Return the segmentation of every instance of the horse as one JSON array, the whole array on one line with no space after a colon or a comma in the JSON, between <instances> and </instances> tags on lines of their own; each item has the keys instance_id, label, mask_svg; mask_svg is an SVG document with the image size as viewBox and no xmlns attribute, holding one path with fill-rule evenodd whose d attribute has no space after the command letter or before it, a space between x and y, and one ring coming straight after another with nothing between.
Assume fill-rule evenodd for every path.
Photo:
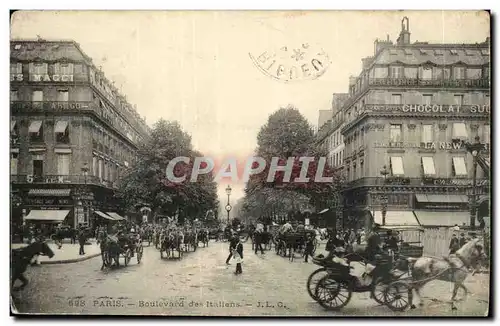
<instances>
[{"instance_id":1,"label":"horse","mask_svg":"<svg viewBox=\"0 0 500 326\"><path fill-rule=\"evenodd\" d=\"M14 282L18 279L23 283L17 290L24 288L28 283L27 279L23 274L26 270L28 265L35 255L40 255L47 256L51 258L55 255L46 242L37 241L25 247L18 249L13 249L11 252L11 290L14 290Z\"/></svg>"},{"instance_id":2,"label":"horse","mask_svg":"<svg viewBox=\"0 0 500 326\"><path fill-rule=\"evenodd\" d=\"M470 268L475 265L479 261L487 258L484 249L483 240L479 237L468 242L452 255L442 258L427 257L413 258L408 258L408 261L412 264L411 268L411 272L413 283L413 288L420 301L419 305L424 306L423 301L420 295L420 289L430 281L436 279L454 283L451 299L451 306L452 310L456 310L455 302L455 298L460 287L465 291L466 296L468 291L463 284L468 274ZM412 303L411 309L416 308Z\"/></svg>"},{"instance_id":3,"label":"horse","mask_svg":"<svg viewBox=\"0 0 500 326\"><path fill-rule=\"evenodd\" d=\"M208 246L209 242L209 231L207 229L203 229L199 231L198 236L198 240L201 241L204 245L204 247Z\"/></svg>"}]
</instances>

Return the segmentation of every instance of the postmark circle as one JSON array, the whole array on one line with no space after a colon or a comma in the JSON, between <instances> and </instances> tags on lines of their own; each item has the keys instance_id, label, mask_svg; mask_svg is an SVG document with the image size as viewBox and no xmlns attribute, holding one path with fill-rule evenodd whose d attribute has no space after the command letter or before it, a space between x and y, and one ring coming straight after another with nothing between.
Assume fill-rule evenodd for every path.
<instances>
[{"instance_id":1,"label":"postmark circle","mask_svg":"<svg viewBox=\"0 0 500 326\"><path fill-rule=\"evenodd\" d=\"M293 82L317 79L325 73L331 63L327 53L319 45L312 45L305 43L299 45L290 47L284 46L277 49L251 53L249 55L254 65L264 74L273 79L284 82Z\"/></svg>"}]
</instances>

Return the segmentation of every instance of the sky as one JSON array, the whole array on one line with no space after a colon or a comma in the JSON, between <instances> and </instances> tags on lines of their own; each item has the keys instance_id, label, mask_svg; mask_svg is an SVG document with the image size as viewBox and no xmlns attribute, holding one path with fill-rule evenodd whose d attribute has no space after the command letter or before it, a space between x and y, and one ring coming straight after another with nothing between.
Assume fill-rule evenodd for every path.
<instances>
[{"instance_id":1,"label":"sky","mask_svg":"<svg viewBox=\"0 0 500 326\"><path fill-rule=\"evenodd\" d=\"M302 12L254 11L68 11L25 11L15 13L11 20L11 38L19 38L72 39L79 43L81 47L116 85L151 126L157 119L177 120L192 137L194 147L217 161L230 157L243 161L253 153L257 145L256 137L261 126L265 124L269 114L292 103L315 127L318 122L318 110L331 108L331 94L347 92L349 76L360 74L362 57L373 55L375 39L387 39L387 34L394 43L400 31L402 17L408 16L412 42L449 43L482 43L490 33L489 17L485 12L463 11L307 11ZM304 43L315 49L321 48L328 56L330 62L324 74L317 78L286 83L274 79L264 74L254 65L249 54L256 56L285 47L293 49L300 48ZM232 201L244 195L242 182L232 181ZM219 190L220 198L226 198L224 190L228 183L220 183Z\"/></svg>"}]
</instances>

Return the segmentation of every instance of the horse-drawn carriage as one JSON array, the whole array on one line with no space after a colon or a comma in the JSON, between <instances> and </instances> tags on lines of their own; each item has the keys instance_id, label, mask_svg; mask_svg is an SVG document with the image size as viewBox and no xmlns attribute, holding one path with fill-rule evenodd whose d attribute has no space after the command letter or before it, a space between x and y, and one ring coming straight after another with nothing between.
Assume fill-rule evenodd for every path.
<instances>
[{"instance_id":1,"label":"horse-drawn carriage","mask_svg":"<svg viewBox=\"0 0 500 326\"><path fill-rule=\"evenodd\" d=\"M298 252L304 257L307 238L310 237L313 243L313 246L311 254L315 254L318 244L316 237L316 232L313 230L304 230L292 232L279 232L275 240L276 246L275 245L276 253L286 258L288 256L291 261L293 261L295 257L295 253Z\"/></svg>"},{"instance_id":2,"label":"horse-drawn carriage","mask_svg":"<svg viewBox=\"0 0 500 326\"><path fill-rule=\"evenodd\" d=\"M390 235L395 236L399 238L398 252L396 253L403 257L410 257L417 258L422 256L424 249L421 240L421 236L424 231L423 227L415 226L381 226L377 232L379 235L382 242L385 243L387 239Z\"/></svg>"},{"instance_id":3,"label":"horse-drawn carriage","mask_svg":"<svg viewBox=\"0 0 500 326\"><path fill-rule=\"evenodd\" d=\"M182 259L183 254L184 240L184 236L181 232L173 231L163 230L159 237L159 243L160 257L163 259L166 255L166 258L174 258L174 253L177 252L177 258Z\"/></svg>"},{"instance_id":4,"label":"horse-drawn carriage","mask_svg":"<svg viewBox=\"0 0 500 326\"><path fill-rule=\"evenodd\" d=\"M138 265L140 263L143 255L143 249L142 240L139 234L133 233L123 235L122 233L115 236L108 236L101 240L101 252L103 263L102 268L107 267L111 267L114 259L116 266L119 266L119 260L121 256L124 260L124 266L128 265L132 257L136 256Z\"/></svg>"}]
</instances>

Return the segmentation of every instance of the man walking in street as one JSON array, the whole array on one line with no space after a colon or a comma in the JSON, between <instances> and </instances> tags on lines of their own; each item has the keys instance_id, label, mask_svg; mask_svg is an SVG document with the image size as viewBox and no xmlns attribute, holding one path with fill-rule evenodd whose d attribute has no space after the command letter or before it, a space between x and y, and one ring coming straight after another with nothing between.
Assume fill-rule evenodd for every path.
<instances>
[{"instance_id":1,"label":"man walking in street","mask_svg":"<svg viewBox=\"0 0 500 326\"><path fill-rule=\"evenodd\" d=\"M235 250L237 245L239 242L239 238L234 235L233 235L231 239L230 238L229 254L226 260L226 264L229 265L231 264L229 263L233 255L233 250Z\"/></svg>"},{"instance_id":2,"label":"man walking in street","mask_svg":"<svg viewBox=\"0 0 500 326\"><path fill-rule=\"evenodd\" d=\"M85 255L84 248L85 243L87 239L86 238L85 230L82 228L81 230L80 228L79 239L79 244L80 246L79 251L79 255Z\"/></svg>"},{"instance_id":3,"label":"man walking in street","mask_svg":"<svg viewBox=\"0 0 500 326\"><path fill-rule=\"evenodd\" d=\"M460 249L459 243L459 239L457 238L456 234L453 234L451 239L450 242L449 248L450 250L450 254L454 254L458 249Z\"/></svg>"}]
</instances>

